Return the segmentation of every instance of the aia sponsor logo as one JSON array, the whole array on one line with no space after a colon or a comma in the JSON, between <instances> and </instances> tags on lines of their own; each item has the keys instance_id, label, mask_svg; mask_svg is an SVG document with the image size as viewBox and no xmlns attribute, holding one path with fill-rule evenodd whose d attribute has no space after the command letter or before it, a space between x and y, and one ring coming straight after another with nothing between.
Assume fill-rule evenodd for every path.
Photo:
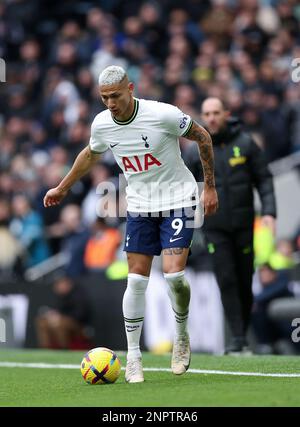
<instances>
[{"instance_id":1,"label":"aia sponsor logo","mask_svg":"<svg viewBox=\"0 0 300 427\"><path fill-rule=\"evenodd\" d=\"M148 171L149 168L156 165L157 167L161 166L161 162L151 154L149 153L148 153L143 156L136 156L136 155L130 158L128 157L122 157L122 164L123 162L125 172L126 172L130 170L134 172L137 172Z\"/></svg>"}]
</instances>

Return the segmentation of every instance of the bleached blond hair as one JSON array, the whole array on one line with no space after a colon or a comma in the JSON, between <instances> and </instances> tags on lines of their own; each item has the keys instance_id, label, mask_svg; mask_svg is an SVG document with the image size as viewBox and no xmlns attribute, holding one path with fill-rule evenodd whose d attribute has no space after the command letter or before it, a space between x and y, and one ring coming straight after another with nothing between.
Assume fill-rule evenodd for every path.
<instances>
[{"instance_id":1,"label":"bleached blond hair","mask_svg":"<svg viewBox=\"0 0 300 427\"><path fill-rule=\"evenodd\" d=\"M100 86L112 85L120 83L126 76L126 72L122 67L113 65L109 66L102 71L99 76L98 82Z\"/></svg>"}]
</instances>

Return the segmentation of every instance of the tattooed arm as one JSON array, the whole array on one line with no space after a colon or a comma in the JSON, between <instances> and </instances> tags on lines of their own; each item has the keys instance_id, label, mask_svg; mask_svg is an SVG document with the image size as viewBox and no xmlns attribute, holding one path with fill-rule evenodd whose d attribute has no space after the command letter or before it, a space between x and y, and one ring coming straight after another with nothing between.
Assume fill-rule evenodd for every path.
<instances>
[{"instance_id":1,"label":"tattooed arm","mask_svg":"<svg viewBox=\"0 0 300 427\"><path fill-rule=\"evenodd\" d=\"M215 186L214 177L214 158L212 145L212 141L209 133L201 126L194 121L193 122L192 126L188 132L184 137L197 143L200 151L200 157L204 173L204 182L205 186L210 188Z\"/></svg>"},{"instance_id":2,"label":"tattooed arm","mask_svg":"<svg viewBox=\"0 0 300 427\"><path fill-rule=\"evenodd\" d=\"M204 205L204 211L207 216L216 212L218 205L218 199L217 194L215 189L214 168L214 157L211 138L208 132L204 128L194 121L190 129L184 137L190 140L195 141L198 145L200 153L200 157L203 169L204 175L204 194L201 195L201 200Z\"/></svg>"}]
</instances>

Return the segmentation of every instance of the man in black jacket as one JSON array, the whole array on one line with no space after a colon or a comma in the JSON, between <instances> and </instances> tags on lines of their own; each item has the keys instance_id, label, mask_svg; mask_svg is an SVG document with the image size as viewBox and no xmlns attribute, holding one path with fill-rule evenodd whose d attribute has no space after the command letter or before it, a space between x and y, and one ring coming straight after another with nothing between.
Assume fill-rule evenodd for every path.
<instances>
[{"instance_id":1,"label":"man in black jacket","mask_svg":"<svg viewBox=\"0 0 300 427\"><path fill-rule=\"evenodd\" d=\"M214 150L216 187L219 199L219 208L215 215L206 218L203 228L206 238L220 292L226 318L232 334L232 339L226 350L226 354L245 352L247 348L246 336L249 325L253 300L252 291L252 281L254 260L253 245L254 202L253 187L258 190L262 206L261 212L263 225L271 228L274 234L276 212L275 199L272 178L264 159L263 152L252 139L250 135L242 131L238 120L230 117L230 113L226 109L219 98L207 98L202 105L202 117L203 123L212 136ZM198 181L201 181L201 164L195 162L190 165Z\"/></svg>"}]
</instances>

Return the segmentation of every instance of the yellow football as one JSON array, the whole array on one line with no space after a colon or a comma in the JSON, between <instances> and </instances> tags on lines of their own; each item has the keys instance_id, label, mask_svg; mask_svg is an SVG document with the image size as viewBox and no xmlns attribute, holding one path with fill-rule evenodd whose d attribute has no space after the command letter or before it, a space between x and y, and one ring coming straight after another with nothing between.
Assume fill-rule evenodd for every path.
<instances>
[{"instance_id":1,"label":"yellow football","mask_svg":"<svg viewBox=\"0 0 300 427\"><path fill-rule=\"evenodd\" d=\"M119 359L115 353L111 350L107 348L103 347L99 347L91 350L86 353L81 363L81 373L84 380L89 384L110 384L115 382L118 378L120 374L121 370L121 364Z\"/></svg>"}]
</instances>

